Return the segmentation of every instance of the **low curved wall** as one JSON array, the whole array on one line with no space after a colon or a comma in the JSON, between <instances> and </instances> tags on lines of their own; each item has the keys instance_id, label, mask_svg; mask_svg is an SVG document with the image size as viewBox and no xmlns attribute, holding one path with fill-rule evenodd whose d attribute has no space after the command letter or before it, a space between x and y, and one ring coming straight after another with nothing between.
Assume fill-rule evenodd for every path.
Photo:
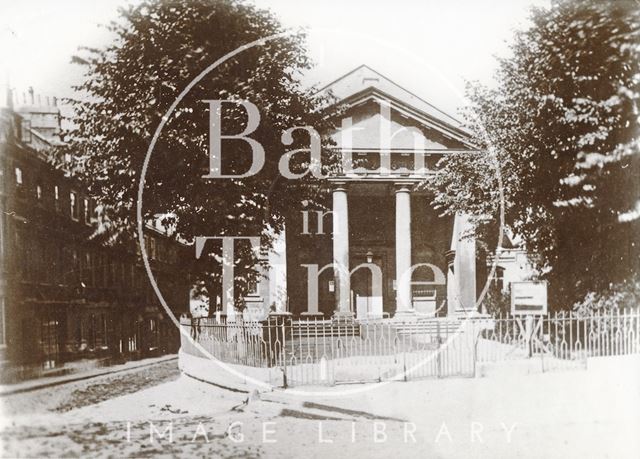
<instances>
[{"instance_id":1,"label":"low curved wall","mask_svg":"<svg viewBox=\"0 0 640 459\"><path fill-rule=\"evenodd\" d=\"M261 368L225 363L211 359L206 356L196 356L185 352L181 349L178 355L179 359L178 364L182 373L193 378L230 390L249 393L255 390L264 391L283 386L283 374L279 368Z\"/></svg>"}]
</instances>

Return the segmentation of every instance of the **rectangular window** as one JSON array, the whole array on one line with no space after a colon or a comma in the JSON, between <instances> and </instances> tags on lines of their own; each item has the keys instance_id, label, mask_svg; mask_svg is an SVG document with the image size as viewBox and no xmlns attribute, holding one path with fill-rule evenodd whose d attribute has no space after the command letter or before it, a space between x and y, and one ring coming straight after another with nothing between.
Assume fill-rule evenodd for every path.
<instances>
[{"instance_id":1,"label":"rectangular window","mask_svg":"<svg viewBox=\"0 0 640 459\"><path fill-rule=\"evenodd\" d=\"M44 243L45 257L45 280L47 284L53 284L55 281L55 266L56 262L55 255L55 247L48 241Z\"/></svg>"},{"instance_id":2,"label":"rectangular window","mask_svg":"<svg viewBox=\"0 0 640 459\"><path fill-rule=\"evenodd\" d=\"M505 286L504 283L504 268L500 267L496 267L494 278L494 281L496 286L498 290L503 291Z\"/></svg>"},{"instance_id":3,"label":"rectangular window","mask_svg":"<svg viewBox=\"0 0 640 459\"><path fill-rule=\"evenodd\" d=\"M151 259L155 259L157 255L156 248L156 239L152 237L150 237L149 240L149 256Z\"/></svg>"},{"instance_id":4,"label":"rectangular window","mask_svg":"<svg viewBox=\"0 0 640 459\"><path fill-rule=\"evenodd\" d=\"M70 272L71 270L71 275L69 280L72 282L76 282L80 280L80 266L81 262L78 253L78 249L72 247L71 252L71 258L72 262Z\"/></svg>"},{"instance_id":5,"label":"rectangular window","mask_svg":"<svg viewBox=\"0 0 640 459\"><path fill-rule=\"evenodd\" d=\"M78 261L77 270L78 278L81 283L85 283L86 269L86 263L84 253L82 249L78 252L78 258L77 263Z\"/></svg>"},{"instance_id":6,"label":"rectangular window","mask_svg":"<svg viewBox=\"0 0 640 459\"><path fill-rule=\"evenodd\" d=\"M60 284L67 285L69 284L73 270L73 260L70 247L65 245L62 249L62 258L61 269Z\"/></svg>"},{"instance_id":7,"label":"rectangular window","mask_svg":"<svg viewBox=\"0 0 640 459\"><path fill-rule=\"evenodd\" d=\"M79 205L77 193L71 190L70 195L70 214L72 219L77 221L78 219L79 221Z\"/></svg>"},{"instance_id":8,"label":"rectangular window","mask_svg":"<svg viewBox=\"0 0 640 459\"><path fill-rule=\"evenodd\" d=\"M22 120L21 125L21 141L24 143L29 143L32 141L31 128L31 121L29 120Z\"/></svg>"},{"instance_id":9,"label":"rectangular window","mask_svg":"<svg viewBox=\"0 0 640 459\"><path fill-rule=\"evenodd\" d=\"M105 314L101 314L101 322L102 348L107 350L109 342L108 327L108 323L107 318Z\"/></svg>"},{"instance_id":10,"label":"rectangular window","mask_svg":"<svg viewBox=\"0 0 640 459\"><path fill-rule=\"evenodd\" d=\"M27 254L25 262L26 262L26 278L31 281L37 280L38 262L37 250L36 245L34 240L30 237L26 247Z\"/></svg>"},{"instance_id":11,"label":"rectangular window","mask_svg":"<svg viewBox=\"0 0 640 459\"><path fill-rule=\"evenodd\" d=\"M36 196L38 200L41 200L42 198L42 186L39 184L37 184L36 187Z\"/></svg>"},{"instance_id":12,"label":"rectangular window","mask_svg":"<svg viewBox=\"0 0 640 459\"><path fill-rule=\"evenodd\" d=\"M106 281L106 277L104 266L105 261L104 258L104 254L100 253L101 252L97 252L94 256L94 268L96 272L96 287L107 287Z\"/></svg>"},{"instance_id":13,"label":"rectangular window","mask_svg":"<svg viewBox=\"0 0 640 459\"><path fill-rule=\"evenodd\" d=\"M111 262L108 255L103 253L102 257L103 275L103 286L106 287L111 287L110 262L111 264Z\"/></svg>"},{"instance_id":14,"label":"rectangular window","mask_svg":"<svg viewBox=\"0 0 640 459\"><path fill-rule=\"evenodd\" d=\"M96 256L95 254L92 250L89 254L90 272L89 278L90 280L90 284L91 286L95 286L97 282L96 267Z\"/></svg>"},{"instance_id":15,"label":"rectangular window","mask_svg":"<svg viewBox=\"0 0 640 459\"><path fill-rule=\"evenodd\" d=\"M120 285L125 286L126 286L127 280L127 276L126 263L121 261L120 266Z\"/></svg>"},{"instance_id":16,"label":"rectangular window","mask_svg":"<svg viewBox=\"0 0 640 459\"><path fill-rule=\"evenodd\" d=\"M54 188L54 202L55 210L59 212L60 210L60 191L58 185L55 185Z\"/></svg>"},{"instance_id":17,"label":"rectangular window","mask_svg":"<svg viewBox=\"0 0 640 459\"><path fill-rule=\"evenodd\" d=\"M135 264L131 264L130 267L130 285L132 289L135 289L137 287L136 280L136 268Z\"/></svg>"},{"instance_id":18,"label":"rectangular window","mask_svg":"<svg viewBox=\"0 0 640 459\"><path fill-rule=\"evenodd\" d=\"M97 287L102 286L102 279L103 279L101 267L101 253L93 251L91 254L92 278L93 285Z\"/></svg>"},{"instance_id":19,"label":"rectangular window","mask_svg":"<svg viewBox=\"0 0 640 459\"><path fill-rule=\"evenodd\" d=\"M21 168L17 167L15 169L15 181L17 186L19 186L23 184L23 176Z\"/></svg>"},{"instance_id":20,"label":"rectangular window","mask_svg":"<svg viewBox=\"0 0 640 459\"><path fill-rule=\"evenodd\" d=\"M91 223L91 210L90 201L88 198L84 198L83 200L84 220L85 224L90 225Z\"/></svg>"},{"instance_id":21,"label":"rectangular window","mask_svg":"<svg viewBox=\"0 0 640 459\"><path fill-rule=\"evenodd\" d=\"M63 249L59 245L55 245L54 252L55 262L53 266L54 276L54 283L59 284L63 284L64 282L63 278L64 260Z\"/></svg>"},{"instance_id":22,"label":"rectangular window","mask_svg":"<svg viewBox=\"0 0 640 459\"><path fill-rule=\"evenodd\" d=\"M118 277L117 276L117 262L113 260L109 260L109 269L110 275L108 285L110 287L112 287L116 286Z\"/></svg>"},{"instance_id":23,"label":"rectangular window","mask_svg":"<svg viewBox=\"0 0 640 459\"><path fill-rule=\"evenodd\" d=\"M96 321L95 314L91 314L89 318L88 343L90 349L92 350L96 348L96 340L97 336L96 331Z\"/></svg>"},{"instance_id":24,"label":"rectangular window","mask_svg":"<svg viewBox=\"0 0 640 459\"><path fill-rule=\"evenodd\" d=\"M85 262L83 278L85 284L90 286L93 285L92 278L92 265L91 260L92 262L90 250L85 253Z\"/></svg>"},{"instance_id":25,"label":"rectangular window","mask_svg":"<svg viewBox=\"0 0 640 459\"><path fill-rule=\"evenodd\" d=\"M25 264L26 253L25 246L22 235L16 228L14 234L14 262L17 267L17 271L21 278L25 273Z\"/></svg>"},{"instance_id":26,"label":"rectangular window","mask_svg":"<svg viewBox=\"0 0 640 459\"><path fill-rule=\"evenodd\" d=\"M248 283L247 294L249 296L258 296L259 294L259 283L257 280L253 280Z\"/></svg>"},{"instance_id":27,"label":"rectangular window","mask_svg":"<svg viewBox=\"0 0 640 459\"><path fill-rule=\"evenodd\" d=\"M33 243L33 256L34 276L34 280L39 283L43 282L46 278L46 274L47 268L43 255L44 248L44 244L41 240L37 239Z\"/></svg>"}]
</instances>

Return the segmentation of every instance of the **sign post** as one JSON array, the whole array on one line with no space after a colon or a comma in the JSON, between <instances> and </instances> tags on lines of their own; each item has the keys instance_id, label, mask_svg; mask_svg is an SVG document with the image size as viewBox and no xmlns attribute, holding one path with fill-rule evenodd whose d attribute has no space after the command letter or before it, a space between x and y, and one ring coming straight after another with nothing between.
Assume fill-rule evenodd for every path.
<instances>
[{"instance_id":1,"label":"sign post","mask_svg":"<svg viewBox=\"0 0 640 459\"><path fill-rule=\"evenodd\" d=\"M533 353L533 347L534 323L535 317L541 317L548 314L547 289L547 285L546 281L525 281L521 282L511 282L511 314L515 317L526 317L524 328L525 341L529 358ZM520 329L523 329L522 325L519 320Z\"/></svg>"}]
</instances>

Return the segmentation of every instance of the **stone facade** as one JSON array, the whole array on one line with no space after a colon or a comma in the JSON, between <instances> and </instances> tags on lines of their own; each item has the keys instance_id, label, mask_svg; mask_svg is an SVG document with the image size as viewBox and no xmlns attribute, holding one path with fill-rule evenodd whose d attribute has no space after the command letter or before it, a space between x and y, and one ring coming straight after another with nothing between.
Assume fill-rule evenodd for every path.
<instances>
[{"instance_id":1,"label":"stone facade","mask_svg":"<svg viewBox=\"0 0 640 459\"><path fill-rule=\"evenodd\" d=\"M53 104L38 108L33 105L35 98L31 95L26 106L9 104L0 111L0 153L2 178L0 192L0 362L4 379L18 379L61 371L74 361L123 360L176 351L179 344L177 329L160 307L142 266L134 241L114 245L104 244L92 236L97 226L96 209L98 204L87 192L83 184L64 171L51 165L46 152L59 141L60 110ZM185 311L188 298L188 278L176 262L190 255L185 247L168 238L162 231L149 228L145 238L152 268L169 304L175 307L178 316Z\"/></svg>"}]
</instances>

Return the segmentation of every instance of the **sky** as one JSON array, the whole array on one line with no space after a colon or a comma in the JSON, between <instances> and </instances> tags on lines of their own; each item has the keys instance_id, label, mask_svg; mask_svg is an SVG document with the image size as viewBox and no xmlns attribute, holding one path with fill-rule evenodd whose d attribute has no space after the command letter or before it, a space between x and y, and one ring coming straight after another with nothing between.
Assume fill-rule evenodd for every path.
<instances>
[{"instance_id":1,"label":"sky","mask_svg":"<svg viewBox=\"0 0 640 459\"><path fill-rule=\"evenodd\" d=\"M493 73L497 65L495 57L509 55L508 42L516 29L527 27L530 6L548 6L550 0L341 0L306 1L298 0L254 0L255 5L271 9L287 27L307 27L311 56L317 65L305 78L307 84L325 84L362 64L366 64L407 89L452 115L462 106L465 82L476 80L491 86ZM31 85L37 93L47 96L65 97L72 94L71 87L82 80L81 68L69 62L79 46L99 46L108 42L110 35L99 26L117 17L117 8L130 2L126 0L101 0L93 1L71 0L0 0L0 84L4 87L7 81L19 94Z\"/></svg>"}]
</instances>

